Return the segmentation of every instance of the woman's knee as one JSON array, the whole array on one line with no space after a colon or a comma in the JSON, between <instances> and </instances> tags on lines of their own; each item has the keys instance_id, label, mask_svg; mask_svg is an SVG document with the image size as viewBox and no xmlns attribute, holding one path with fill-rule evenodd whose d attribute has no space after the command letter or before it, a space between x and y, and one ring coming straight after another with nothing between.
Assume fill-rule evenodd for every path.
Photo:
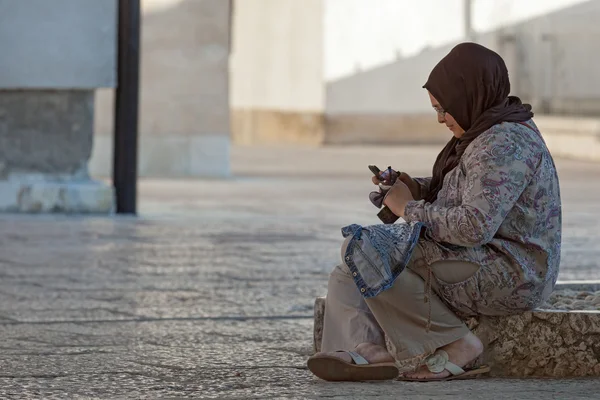
<instances>
[{"instance_id":1,"label":"woman's knee","mask_svg":"<svg viewBox=\"0 0 600 400\"><path fill-rule=\"evenodd\" d=\"M343 264L345 264L345 255L350 242L352 238L353 237L347 237L344 241L341 247L341 259Z\"/></svg>"},{"instance_id":2,"label":"woman's knee","mask_svg":"<svg viewBox=\"0 0 600 400\"><path fill-rule=\"evenodd\" d=\"M332 276L341 274L347 276L351 276L351 273L348 266L345 261L345 254L351 238L346 238L343 243L341 247L341 263L340 263L335 267L331 273Z\"/></svg>"},{"instance_id":3,"label":"woman's knee","mask_svg":"<svg viewBox=\"0 0 600 400\"><path fill-rule=\"evenodd\" d=\"M330 280L333 279L344 279L348 278L352 279L352 276L350 271L346 264L342 263L333 268L333 269L330 274Z\"/></svg>"}]
</instances>

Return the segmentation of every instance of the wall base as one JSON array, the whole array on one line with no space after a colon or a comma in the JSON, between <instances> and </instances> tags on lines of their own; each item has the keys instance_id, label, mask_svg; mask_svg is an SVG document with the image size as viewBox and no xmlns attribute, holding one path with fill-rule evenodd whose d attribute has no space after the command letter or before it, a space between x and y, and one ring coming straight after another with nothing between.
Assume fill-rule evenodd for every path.
<instances>
[{"instance_id":1,"label":"wall base","mask_svg":"<svg viewBox=\"0 0 600 400\"><path fill-rule=\"evenodd\" d=\"M317 145L322 144L324 137L322 112L298 111L289 112L277 110L261 109L234 109L231 113L232 139L235 144L247 145L264 144L294 144Z\"/></svg>"},{"instance_id":2,"label":"wall base","mask_svg":"<svg viewBox=\"0 0 600 400\"><path fill-rule=\"evenodd\" d=\"M98 214L109 214L114 212L114 191L112 187L103 183L90 181L84 182L30 182L24 181L0 181L0 212L37 213L75 213Z\"/></svg>"},{"instance_id":3,"label":"wall base","mask_svg":"<svg viewBox=\"0 0 600 400\"><path fill-rule=\"evenodd\" d=\"M388 114L382 113L360 114L328 114L325 119L325 144L340 144L350 145L362 144L385 145L446 144L451 137L451 133L437 122L435 113L427 114Z\"/></svg>"}]
</instances>

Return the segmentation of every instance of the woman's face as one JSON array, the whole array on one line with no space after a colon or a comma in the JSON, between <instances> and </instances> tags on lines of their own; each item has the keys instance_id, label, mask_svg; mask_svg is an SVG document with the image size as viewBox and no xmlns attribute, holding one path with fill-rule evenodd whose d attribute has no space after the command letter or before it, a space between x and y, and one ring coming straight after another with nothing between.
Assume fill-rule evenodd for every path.
<instances>
[{"instance_id":1,"label":"woman's face","mask_svg":"<svg viewBox=\"0 0 600 400\"><path fill-rule=\"evenodd\" d=\"M447 126L457 139L458 138L462 137L465 131L450 114L443 109L435 97L428 91L432 106L437 113L438 122Z\"/></svg>"}]
</instances>

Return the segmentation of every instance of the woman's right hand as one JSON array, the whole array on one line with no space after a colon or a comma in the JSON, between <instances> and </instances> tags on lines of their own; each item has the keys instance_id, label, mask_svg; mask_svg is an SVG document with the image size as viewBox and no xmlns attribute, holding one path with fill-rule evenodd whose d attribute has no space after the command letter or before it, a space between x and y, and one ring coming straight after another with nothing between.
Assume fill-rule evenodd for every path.
<instances>
[{"instance_id":1,"label":"woman's right hand","mask_svg":"<svg viewBox=\"0 0 600 400\"><path fill-rule=\"evenodd\" d=\"M407 174L403 172L399 172L393 171L392 174L399 174L398 180L399 179L408 186L414 199L421 199L420 193L421 189L419 184ZM380 179L379 179L373 175L372 180L373 184L378 185L385 182L388 177L388 172L389 171L385 170L380 172Z\"/></svg>"}]
</instances>

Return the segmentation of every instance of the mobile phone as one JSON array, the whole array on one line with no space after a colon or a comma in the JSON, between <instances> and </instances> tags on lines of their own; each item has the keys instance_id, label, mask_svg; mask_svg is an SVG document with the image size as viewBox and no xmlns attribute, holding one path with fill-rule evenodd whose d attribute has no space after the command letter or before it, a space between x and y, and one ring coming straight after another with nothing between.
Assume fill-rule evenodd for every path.
<instances>
[{"instance_id":1,"label":"mobile phone","mask_svg":"<svg viewBox=\"0 0 600 400\"><path fill-rule=\"evenodd\" d=\"M381 171L377 166L373 165L369 165L368 167L371 172L378 178L380 178Z\"/></svg>"}]
</instances>

